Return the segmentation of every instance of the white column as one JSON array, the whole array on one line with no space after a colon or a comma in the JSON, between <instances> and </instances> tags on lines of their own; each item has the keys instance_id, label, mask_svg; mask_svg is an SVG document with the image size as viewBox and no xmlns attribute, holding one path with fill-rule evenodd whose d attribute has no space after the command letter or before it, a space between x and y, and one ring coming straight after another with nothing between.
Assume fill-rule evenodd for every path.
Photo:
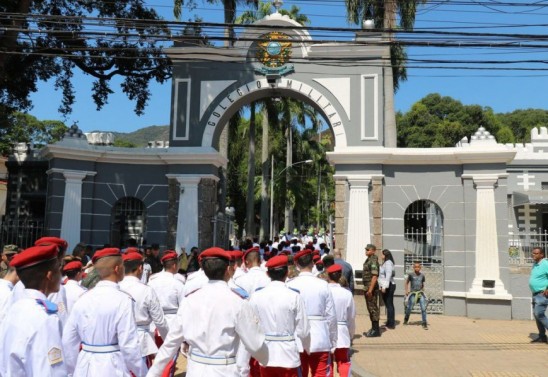
<instances>
[{"instance_id":1,"label":"white column","mask_svg":"<svg viewBox=\"0 0 548 377\"><path fill-rule=\"evenodd\" d=\"M187 175L169 175L169 177L177 179L180 193L178 210L177 223L176 244L175 249L177 253L181 253L181 247L185 247L188 254L192 246L198 246L198 190L198 186L201 180L201 176Z\"/></svg>"},{"instance_id":2,"label":"white column","mask_svg":"<svg viewBox=\"0 0 548 377\"><path fill-rule=\"evenodd\" d=\"M466 297L473 298L500 299L511 299L511 295L506 290L500 278L500 269L498 247L497 221L495 207L495 196L494 187L498 179L498 175L483 174L472 176L476 189L476 259L476 273L470 290ZM487 288L483 287L483 280L491 280L495 281L495 288Z\"/></svg>"},{"instance_id":3,"label":"white column","mask_svg":"<svg viewBox=\"0 0 548 377\"><path fill-rule=\"evenodd\" d=\"M58 170L65 176L65 189L62 216L60 237L66 240L69 246L69 253L81 240L81 219L82 197L82 184L83 180L87 175L96 173L84 171Z\"/></svg>"},{"instance_id":4,"label":"white column","mask_svg":"<svg viewBox=\"0 0 548 377\"><path fill-rule=\"evenodd\" d=\"M371 181L371 177L348 177L349 187L349 211L346 250L346 261L350 263L354 270L362 270L365 257L365 246L371 242L370 207L369 192L369 188Z\"/></svg>"}]
</instances>

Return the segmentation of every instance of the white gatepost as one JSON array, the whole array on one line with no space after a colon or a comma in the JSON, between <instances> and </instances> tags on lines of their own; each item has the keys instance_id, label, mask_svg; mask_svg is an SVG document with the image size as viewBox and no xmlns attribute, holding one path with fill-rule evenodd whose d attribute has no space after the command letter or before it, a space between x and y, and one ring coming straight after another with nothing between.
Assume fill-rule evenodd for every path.
<instances>
[{"instance_id":1,"label":"white gatepost","mask_svg":"<svg viewBox=\"0 0 548 377\"><path fill-rule=\"evenodd\" d=\"M177 226L175 251L180 254L181 252L181 247L185 247L187 253L189 253L192 246L198 246L198 186L202 177L194 175L176 174L168 174L167 177L176 179L179 184L179 201L177 219Z\"/></svg>"},{"instance_id":2,"label":"white gatepost","mask_svg":"<svg viewBox=\"0 0 548 377\"><path fill-rule=\"evenodd\" d=\"M60 237L67 241L69 253L81 240L81 220L82 198L82 186L84 178L89 175L94 176L97 172L58 169L52 169L51 172L62 173L65 178L65 191L64 195L62 216Z\"/></svg>"},{"instance_id":3,"label":"white gatepost","mask_svg":"<svg viewBox=\"0 0 548 377\"><path fill-rule=\"evenodd\" d=\"M349 183L349 199L348 206L349 210L346 249L346 261L351 264L354 270L362 270L364 259L365 261L365 246L371 241L370 206L369 193L369 189L372 177L370 176L348 176L347 179Z\"/></svg>"},{"instance_id":4,"label":"white gatepost","mask_svg":"<svg viewBox=\"0 0 548 377\"><path fill-rule=\"evenodd\" d=\"M494 187L498 180L499 176L494 174L480 174L471 176L476 188L476 248L475 253L476 271L474 280L470 289L466 296L469 298L488 299L498 299L509 300L513 297L508 293L500 279L500 271L498 245L497 221L495 207L495 194ZM490 286L492 282L494 282L494 286Z\"/></svg>"}]
</instances>

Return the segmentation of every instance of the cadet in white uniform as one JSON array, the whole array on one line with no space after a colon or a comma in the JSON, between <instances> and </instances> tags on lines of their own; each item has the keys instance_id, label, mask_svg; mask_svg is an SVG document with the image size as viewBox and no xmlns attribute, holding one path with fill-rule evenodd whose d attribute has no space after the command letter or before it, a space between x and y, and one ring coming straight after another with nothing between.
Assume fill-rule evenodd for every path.
<instances>
[{"instance_id":1,"label":"cadet in white uniform","mask_svg":"<svg viewBox=\"0 0 548 377\"><path fill-rule=\"evenodd\" d=\"M199 270L187 275L187 279L184 286L183 293L184 298L189 294L195 291L203 286L208 283L209 280L201 267Z\"/></svg>"},{"instance_id":2,"label":"cadet in white uniform","mask_svg":"<svg viewBox=\"0 0 548 377\"><path fill-rule=\"evenodd\" d=\"M130 377L132 372L136 377L145 376L147 369L144 360L141 355L141 349L139 344L133 311L133 301L130 295L120 290L118 282L122 280L124 275L123 261L118 248L108 248L96 252L92 259L101 279L94 288L85 293L75 304L63 332L63 347L65 352L67 368L70 376L77 377L119 376Z\"/></svg>"},{"instance_id":3,"label":"cadet in white uniform","mask_svg":"<svg viewBox=\"0 0 548 377\"><path fill-rule=\"evenodd\" d=\"M125 271L125 277L120 283L120 289L131 295L134 300L134 312L138 333L139 341L141 345L141 355L147 358L147 365L151 365L152 358L150 357L157 353L158 349L154 340L154 334L151 330L150 326L153 321L162 339L166 338L168 331L168 325L163 313L159 300L157 296L152 288L142 283L140 279L143 272L143 266L144 260L141 254L137 252L129 252L123 256Z\"/></svg>"},{"instance_id":4,"label":"cadet in white uniform","mask_svg":"<svg viewBox=\"0 0 548 377\"><path fill-rule=\"evenodd\" d=\"M159 351L152 367L147 376L151 377L160 376L164 368L177 352L184 341L189 345L189 357L187 365L187 377L239 377L236 362L236 355L241 341L254 357L262 363L268 363L268 350L265 343L265 337L258 325L258 321L247 301L240 297L228 287L227 282L230 276L229 265L230 254L219 248L210 248L201 253L202 267L210 280L206 285L186 297L184 304L178 311L175 326L170 328L167 338Z\"/></svg>"},{"instance_id":5,"label":"cadet in white uniform","mask_svg":"<svg viewBox=\"0 0 548 377\"><path fill-rule=\"evenodd\" d=\"M338 372L341 377L351 377L351 372L350 349L355 330L355 305L352 293L348 289L344 288L338 283L342 275L342 266L338 264L334 264L327 269L328 283L333 296L337 317L338 332L337 345L333 354L337 367Z\"/></svg>"},{"instance_id":6,"label":"cadet in white uniform","mask_svg":"<svg viewBox=\"0 0 548 377\"><path fill-rule=\"evenodd\" d=\"M176 252L172 251L166 251L161 259L161 261L164 267L164 270L153 275L155 277L150 279L148 284L154 291L158 297L163 311L169 327L171 327L176 317L176 314L184 295L183 296L184 284L175 278L175 274L178 270L178 256Z\"/></svg>"},{"instance_id":7,"label":"cadet in white uniform","mask_svg":"<svg viewBox=\"0 0 548 377\"><path fill-rule=\"evenodd\" d=\"M250 300L250 304L259 318L260 327L264 331L269 352L269 362L260 366L260 377L299 377L300 356L295 336L307 343L310 335L310 328L303 301L298 292L286 286L285 281L288 274L288 256L280 255L269 259L266 265L271 282L263 288L258 289Z\"/></svg>"},{"instance_id":8,"label":"cadet in white uniform","mask_svg":"<svg viewBox=\"0 0 548 377\"><path fill-rule=\"evenodd\" d=\"M0 323L1 323L9 307L13 290L15 285L20 281L17 275L15 267L8 267L7 272L3 279L0 279Z\"/></svg>"},{"instance_id":9,"label":"cadet in white uniform","mask_svg":"<svg viewBox=\"0 0 548 377\"><path fill-rule=\"evenodd\" d=\"M266 273L266 271L260 267L261 259L260 260L259 248L251 248L246 251L243 258L247 269L247 273L239 277L234 279L235 284L243 289L251 296L253 295L257 288L261 288L270 283L270 279Z\"/></svg>"},{"instance_id":10,"label":"cadet in white uniform","mask_svg":"<svg viewBox=\"0 0 548 377\"><path fill-rule=\"evenodd\" d=\"M0 327L0 376L11 377L66 377L67 373L61 339L61 323L56 313L56 305L47 300L46 296L59 289L61 276L58 255L58 250L55 245L30 247L13 258L10 265L16 268L18 275L26 288L22 297L10 307Z\"/></svg>"},{"instance_id":11,"label":"cadet in white uniform","mask_svg":"<svg viewBox=\"0 0 548 377\"><path fill-rule=\"evenodd\" d=\"M73 261L66 264L63 268L63 273L67 276L67 280L64 285L66 293L67 303L67 311L70 313L74 304L82 294L86 292L87 290L79 284L82 277L83 267L82 263L79 261Z\"/></svg>"},{"instance_id":12,"label":"cadet in white uniform","mask_svg":"<svg viewBox=\"0 0 548 377\"><path fill-rule=\"evenodd\" d=\"M294 259L301 272L298 276L287 283L288 286L298 290L304 301L307 314L310 324L310 343L303 343L304 352L301 353L301 364L303 376L308 376L309 368L313 377L324 377L331 376L330 365L330 351L336 347L337 343L337 322L332 293L329 288L327 282L314 276L312 272L313 261L312 258L312 251L309 249L304 249L295 255Z\"/></svg>"}]
</instances>

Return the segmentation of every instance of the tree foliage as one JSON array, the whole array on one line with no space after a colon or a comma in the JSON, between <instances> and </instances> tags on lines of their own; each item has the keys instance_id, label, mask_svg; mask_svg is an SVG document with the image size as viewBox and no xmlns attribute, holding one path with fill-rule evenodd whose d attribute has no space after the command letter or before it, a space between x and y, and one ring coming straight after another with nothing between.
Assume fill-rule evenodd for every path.
<instances>
[{"instance_id":1,"label":"tree foliage","mask_svg":"<svg viewBox=\"0 0 548 377\"><path fill-rule=\"evenodd\" d=\"M33 106L28 96L37 90L38 82L54 79L55 88L62 91L62 99L59 109L64 115L70 112L75 100L75 92L72 82L74 71L78 69L93 78L92 97L98 109L104 106L112 93L111 80L116 77L122 77L121 88L130 100L135 101L135 111L138 115L143 112L150 95L148 87L151 81L165 82L171 75L170 66L162 51L161 46L152 41L151 35L169 35L169 30L155 11L139 0L101 1L9 0L0 2L0 24L4 29L0 36L0 126L4 129L9 126L10 115L14 111L27 111ZM101 36L88 34L92 29L108 30Z\"/></svg>"},{"instance_id":2,"label":"tree foliage","mask_svg":"<svg viewBox=\"0 0 548 377\"><path fill-rule=\"evenodd\" d=\"M403 114L399 112L397 116L398 132L398 147L449 147L453 146L464 137L474 134L479 127L483 127L495 136L502 125L500 121L489 107L482 107L478 105L464 105L459 101L447 96L443 97L438 94L430 94L413 105L409 112Z\"/></svg>"},{"instance_id":3,"label":"tree foliage","mask_svg":"<svg viewBox=\"0 0 548 377\"><path fill-rule=\"evenodd\" d=\"M10 114L9 122L13 125L8 128L0 128L0 154L4 156L10 154L15 143L31 143L39 145L45 145L60 140L68 129L66 125L60 121L48 120L41 121L31 115L18 112Z\"/></svg>"}]
</instances>

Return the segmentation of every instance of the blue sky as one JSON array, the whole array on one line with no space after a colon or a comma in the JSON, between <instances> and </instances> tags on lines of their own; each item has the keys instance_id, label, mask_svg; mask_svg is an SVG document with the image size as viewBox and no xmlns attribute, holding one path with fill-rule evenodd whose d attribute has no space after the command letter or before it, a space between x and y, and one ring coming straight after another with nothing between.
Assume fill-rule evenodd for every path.
<instances>
[{"instance_id":1,"label":"blue sky","mask_svg":"<svg viewBox=\"0 0 548 377\"><path fill-rule=\"evenodd\" d=\"M532 71L458 69L408 68L408 81L402 83L395 99L397 110L408 111L413 104L431 92L455 98L465 104L476 104L493 108L495 112L508 112L518 109L537 108L548 109L548 71ZM134 104L125 97L116 81L111 88L116 92L110 96L109 103L101 111L97 111L91 97L92 78L76 73L75 86L78 92L72 114L65 120L57 111L62 94L53 90L53 84L49 82L39 84L39 91L32 96L34 107L30 113L40 119L59 119L70 125L76 121L84 133L95 130L129 132L151 125L165 125L169 124L171 83L151 85L152 97L143 116L136 116L133 111ZM521 7L508 5L508 0L461 0L457 2L436 0L421 7L417 15L416 30L424 29L489 33L546 34L546 27L526 26L544 23L548 16L548 1L514 0L510 3L524 3ZM407 50L410 59L490 60L529 59L546 59L548 44L546 49L503 48L451 48L413 47ZM283 9L295 4L312 20L311 26L354 27L346 22L344 0L302 0L298 1L285 1ZM207 5L198 0L195 12L184 10L182 19L187 20L197 13L204 21L222 22L223 13L220 5ZM166 19L172 20L172 2L168 0L147 0L148 4L153 7ZM530 63L505 65L505 67L545 67ZM464 67L470 68L484 65L468 63ZM440 36L441 40L447 40L448 36ZM490 68L502 65L488 64ZM537 6L525 6L533 3ZM412 36L416 39L422 36Z\"/></svg>"}]
</instances>

